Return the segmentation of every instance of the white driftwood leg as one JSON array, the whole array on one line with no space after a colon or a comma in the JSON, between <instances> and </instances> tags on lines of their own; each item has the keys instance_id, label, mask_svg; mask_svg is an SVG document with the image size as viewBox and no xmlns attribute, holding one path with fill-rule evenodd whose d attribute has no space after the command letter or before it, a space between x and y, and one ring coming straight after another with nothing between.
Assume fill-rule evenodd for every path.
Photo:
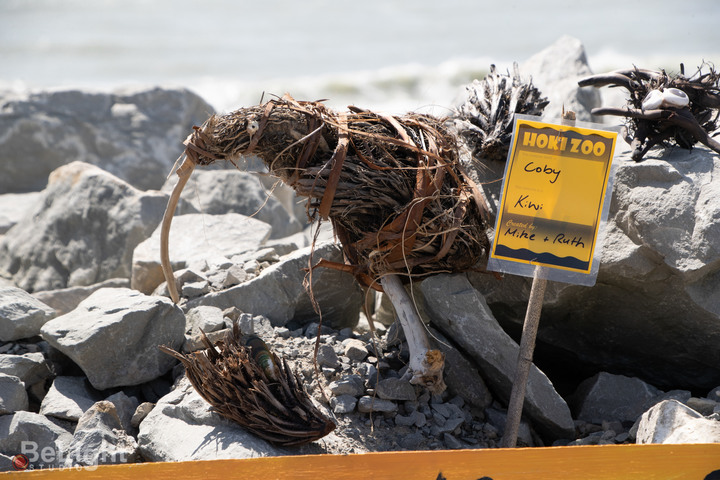
<instances>
[{"instance_id":1,"label":"white driftwood leg","mask_svg":"<svg viewBox=\"0 0 720 480\"><path fill-rule=\"evenodd\" d=\"M432 350L424 326L409 295L403 286L399 276L394 274L390 274L382 277L381 282L384 291L388 296L394 307L408 343L410 356L407 375L411 377L410 383L424 385L433 393L441 393L446 387L443 378L444 356L439 350Z\"/></svg>"}]
</instances>

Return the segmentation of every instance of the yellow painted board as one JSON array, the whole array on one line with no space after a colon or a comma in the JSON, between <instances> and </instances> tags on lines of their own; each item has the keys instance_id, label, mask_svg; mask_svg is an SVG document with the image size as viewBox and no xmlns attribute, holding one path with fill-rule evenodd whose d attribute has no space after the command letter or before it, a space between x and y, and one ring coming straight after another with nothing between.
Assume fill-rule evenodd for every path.
<instances>
[{"instance_id":1,"label":"yellow painted board","mask_svg":"<svg viewBox=\"0 0 720 480\"><path fill-rule=\"evenodd\" d=\"M214 480L249 479L257 480L288 479L337 480L366 479L381 480L436 480L440 471L447 480L474 480L555 479L567 480L626 479L678 479L715 480L720 478L720 444L653 445L620 445L438 451L420 451L388 452L346 455L322 455L267 457L248 459L238 459L111 465L81 469L72 468L9 473L0 475L10 479L22 474L22 480L41 479L59 480L68 479L131 479L176 480L191 479Z\"/></svg>"},{"instance_id":2,"label":"yellow painted board","mask_svg":"<svg viewBox=\"0 0 720 480\"><path fill-rule=\"evenodd\" d=\"M610 176L616 141L617 133L599 128L588 128L565 125L556 125L520 117L515 119L512 147L507 161L493 244L487 269L511 273L530 272L523 266L543 265L555 270L546 272L559 280L565 278L569 283L592 284L597 272L596 246L600 224L607 213L606 204L610 198ZM592 279L575 276L564 276L558 270L576 274L589 275Z\"/></svg>"}]
</instances>

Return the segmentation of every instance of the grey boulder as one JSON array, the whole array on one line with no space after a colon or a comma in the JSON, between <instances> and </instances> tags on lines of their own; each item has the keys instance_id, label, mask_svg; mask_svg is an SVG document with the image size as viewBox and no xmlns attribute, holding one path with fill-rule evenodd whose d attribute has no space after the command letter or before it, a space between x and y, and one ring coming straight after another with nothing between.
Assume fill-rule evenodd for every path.
<instances>
[{"instance_id":1,"label":"grey boulder","mask_svg":"<svg viewBox=\"0 0 720 480\"><path fill-rule=\"evenodd\" d=\"M137 398L133 396L129 396L122 391L120 391L109 396L105 400L113 404L120 421L122 429L129 433L133 430L132 423L132 419L139 405Z\"/></svg>"},{"instance_id":2,"label":"grey boulder","mask_svg":"<svg viewBox=\"0 0 720 480\"><path fill-rule=\"evenodd\" d=\"M303 225L283 205L279 199L275 197L272 188L266 189L259 177L262 174L233 170L206 170L196 169L184 189L181 197L196 208L200 212L211 215L218 215L230 213L236 213L251 217L271 225L272 229L270 238L275 239L282 238L302 231ZM177 178L170 178L163 187L163 191L170 192L177 182Z\"/></svg>"},{"instance_id":3,"label":"grey boulder","mask_svg":"<svg viewBox=\"0 0 720 480\"><path fill-rule=\"evenodd\" d=\"M75 422L97 401L101 398L100 393L91 386L85 377L58 376L54 379L52 384L41 404L39 413L44 415L71 421Z\"/></svg>"},{"instance_id":4,"label":"grey boulder","mask_svg":"<svg viewBox=\"0 0 720 480\"><path fill-rule=\"evenodd\" d=\"M417 398L414 386L408 380L395 377L388 377L377 382L376 389L377 396L381 399L385 400L404 401L416 401Z\"/></svg>"},{"instance_id":5,"label":"grey boulder","mask_svg":"<svg viewBox=\"0 0 720 480\"><path fill-rule=\"evenodd\" d=\"M185 333L189 335L197 334L201 330L206 333L219 330L225 327L225 319L222 310L216 307L208 306L201 306L190 309L186 314L186 328Z\"/></svg>"},{"instance_id":6,"label":"grey boulder","mask_svg":"<svg viewBox=\"0 0 720 480\"><path fill-rule=\"evenodd\" d=\"M497 397L507 402L510 396L518 358L519 346L502 329L495 319L484 298L470 283L464 274L441 274L430 277L422 282L421 287L427 314L435 328L451 339L477 363L486 381ZM574 426L569 407L553 386L547 376L532 364L529 374L523 412L531 418L538 429L556 438L571 438L574 434Z\"/></svg>"},{"instance_id":7,"label":"grey boulder","mask_svg":"<svg viewBox=\"0 0 720 480\"><path fill-rule=\"evenodd\" d=\"M242 311L266 317L270 320L273 326L284 326L293 319L302 325L316 321L318 316L313 307L311 299L303 284L306 279L312 279L311 286L314 297L321 311L324 324L338 330L347 327L354 327L358 321L362 298L362 293L359 285L351 275L327 268L313 268L311 278L307 271L311 261L315 264L321 259L342 263L342 253L337 245L331 243L319 244L314 249L307 247L282 257L281 261L265 269L254 279L222 291L209 294L189 302L189 307L200 305L210 305L224 309L235 306Z\"/></svg>"},{"instance_id":8,"label":"grey boulder","mask_svg":"<svg viewBox=\"0 0 720 480\"><path fill-rule=\"evenodd\" d=\"M675 400L667 400L657 404L643 414L639 423L636 438L638 444L656 443L667 444L696 443L720 443L720 421L704 418L701 414L687 406Z\"/></svg>"},{"instance_id":9,"label":"grey boulder","mask_svg":"<svg viewBox=\"0 0 720 480\"><path fill-rule=\"evenodd\" d=\"M68 448L73 438L72 434L40 414L24 411L19 411L14 414L0 416L0 453L11 457L18 454L26 455L33 468L63 467Z\"/></svg>"},{"instance_id":10,"label":"grey boulder","mask_svg":"<svg viewBox=\"0 0 720 480\"><path fill-rule=\"evenodd\" d=\"M720 352L717 348L720 336L720 240L720 184L715 180L720 173L718 155L698 147L691 152L676 150L660 159L649 157L642 163L631 162L625 154L619 160L608 228L597 284L593 289L556 285L545 299L549 314L555 318L545 324L549 328L540 336L562 348L569 348L578 353L581 359L605 365L628 375L640 377L658 387L711 388L720 383Z\"/></svg>"},{"instance_id":11,"label":"grey boulder","mask_svg":"<svg viewBox=\"0 0 720 480\"><path fill-rule=\"evenodd\" d=\"M37 352L33 353L28 353L20 355L6 354L0 354L0 373L4 374L17 376L28 387L32 385L48 378L51 374L50 368L42 353Z\"/></svg>"},{"instance_id":12,"label":"grey boulder","mask_svg":"<svg viewBox=\"0 0 720 480\"><path fill-rule=\"evenodd\" d=\"M31 295L55 310L57 315L62 315L75 309L80 302L97 290L104 288L126 288L130 286L130 280L127 278L113 278L91 285L70 287L53 290L36 291Z\"/></svg>"},{"instance_id":13,"label":"grey boulder","mask_svg":"<svg viewBox=\"0 0 720 480\"><path fill-rule=\"evenodd\" d=\"M141 189L159 189L184 147L182 142L192 130L192 125L201 125L214 109L198 96L187 89L143 88L119 90L112 93L94 93L75 90L32 92L0 98L0 131L4 132L0 140L0 191L15 193L41 190L45 187L48 173L71 161L76 160L96 165Z\"/></svg>"},{"instance_id":14,"label":"grey boulder","mask_svg":"<svg viewBox=\"0 0 720 480\"><path fill-rule=\"evenodd\" d=\"M380 412L389 413L397 412L398 408L397 404L393 401L381 399L374 396L364 395L358 399L357 406L358 411L362 413Z\"/></svg>"},{"instance_id":15,"label":"grey boulder","mask_svg":"<svg viewBox=\"0 0 720 480\"><path fill-rule=\"evenodd\" d=\"M663 392L639 379L602 372L582 382L578 387L571 401L575 411L575 418L595 424L600 424L604 421L635 422L644 411L647 405L655 398L660 396Z\"/></svg>"},{"instance_id":16,"label":"grey boulder","mask_svg":"<svg viewBox=\"0 0 720 480\"><path fill-rule=\"evenodd\" d=\"M99 390L120 386L136 385L152 380L168 371L174 364L175 360L159 351L158 345L164 344L176 349L180 348L184 340L185 318L181 310L166 297L151 297L130 289L106 289L97 291L81 303L76 309L47 323L42 330L42 336L52 346L71 358L84 372L93 386Z\"/></svg>"},{"instance_id":17,"label":"grey boulder","mask_svg":"<svg viewBox=\"0 0 720 480\"><path fill-rule=\"evenodd\" d=\"M73 162L54 171L50 176L48 187L42 192L42 200L0 240L0 269L9 273L18 286L29 292L95 284L111 278L130 278L132 254L135 247L149 236L161 220L167 200L166 195L159 192L142 192L120 179L90 164L79 162Z\"/></svg>"},{"instance_id":18,"label":"grey boulder","mask_svg":"<svg viewBox=\"0 0 720 480\"><path fill-rule=\"evenodd\" d=\"M331 382L328 387L332 394L337 397L347 395L354 397L358 397L365 393L365 389L362 377L359 375L345 375L338 380Z\"/></svg>"},{"instance_id":19,"label":"grey boulder","mask_svg":"<svg viewBox=\"0 0 720 480\"><path fill-rule=\"evenodd\" d=\"M81 416L76 427L64 466L88 466L112 464L133 463L139 460L136 440L126 433L122 425L114 404L109 401L105 400L96 403Z\"/></svg>"},{"instance_id":20,"label":"grey boulder","mask_svg":"<svg viewBox=\"0 0 720 480\"><path fill-rule=\"evenodd\" d=\"M227 213L219 215L199 214L180 215L173 219L169 237L169 255L172 268L176 271L187 267L200 271L230 262L229 257L258 249L269 237L271 230L270 224L236 213ZM160 260L160 238L161 228L157 227L152 234L135 248L132 258L132 272L131 287L149 295L164 281Z\"/></svg>"},{"instance_id":21,"label":"grey boulder","mask_svg":"<svg viewBox=\"0 0 720 480\"><path fill-rule=\"evenodd\" d=\"M436 340L435 345L445 356L445 363L448 367L444 370L443 377L449 392L462 398L468 403L483 410L490 406L493 400L492 395L475 362L467 358L454 346L452 342L434 328L429 327L430 337Z\"/></svg>"},{"instance_id":22,"label":"grey boulder","mask_svg":"<svg viewBox=\"0 0 720 480\"><path fill-rule=\"evenodd\" d=\"M25 384L16 376L0 373L0 415L4 415L23 410L28 410L29 404L28 396L25 388Z\"/></svg>"},{"instance_id":23,"label":"grey boulder","mask_svg":"<svg viewBox=\"0 0 720 480\"><path fill-rule=\"evenodd\" d=\"M55 310L30 295L22 289L10 286L6 287L0 286L0 341L6 342L38 335L42 326L56 315Z\"/></svg>"}]
</instances>

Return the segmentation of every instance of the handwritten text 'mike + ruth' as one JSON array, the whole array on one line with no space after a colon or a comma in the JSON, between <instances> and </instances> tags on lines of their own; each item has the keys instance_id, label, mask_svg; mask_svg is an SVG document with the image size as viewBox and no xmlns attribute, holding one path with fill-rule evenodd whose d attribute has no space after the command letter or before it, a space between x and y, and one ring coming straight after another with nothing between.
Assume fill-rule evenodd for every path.
<instances>
[{"instance_id":1,"label":"handwritten text 'mike + ruth'","mask_svg":"<svg viewBox=\"0 0 720 480\"><path fill-rule=\"evenodd\" d=\"M560 244L567 245L579 248L585 248L585 244L582 240L582 236L574 236L570 238L563 233L558 233L552 238L546 236L541 240L544 242L552 242L552 244ZM520 239L525 239L529 241L533 241L540 240L536 233L530 233L527 229L513 225L513 221L509 221L506 225L506 229L504 233L505 236L511 236Z\"/></svg>"}]
</instances>

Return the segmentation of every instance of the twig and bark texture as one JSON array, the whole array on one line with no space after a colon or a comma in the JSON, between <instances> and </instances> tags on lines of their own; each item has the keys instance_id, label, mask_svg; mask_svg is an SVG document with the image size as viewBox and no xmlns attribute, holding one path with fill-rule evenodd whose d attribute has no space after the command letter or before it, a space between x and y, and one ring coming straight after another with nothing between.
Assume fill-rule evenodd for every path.
<instances>
[{"instance_id":1,"label":"twig and bark texture","mask_svg":"<svg viewBox=\"0 0 720 480\"><path fill-rule=\"evenodd\" d=\"M690 150L696 142L700 142L716 152L720 153L720 143L711 136L718 129L718 118L720 114L720 77L712 65L704 64L690 77L685 76L683 65L679 74L669 75L664 71L655 71L636 68L592 76L579 81L580 86L614 86L626 88L630 95L625 108L609 107L593 109L592 114L621 116L627 118L623 131L624 138L632 147L632 158L636 161L641 161L646 153L654 146L669 148L676 146ZM707 67L710 71L703 74L703 67Z\"/></svg>"},{"instance_id":2,"label":"twig and bark texture","mask_svg":"<svg viewBox=\"0 0 720 480\"><path fill-rule=\"evenodd\" d=\"M303 385L303 380L291 371L287 363L268 350L263 341L255 336L243 338L236 323L225 339L212 344L203 334L205 349L185 355L165 346L160 347L162 351L176 358L185 366L188 378L195 389L220 415L235 422L260 437L277 445L292 446L308 443L323 437L335 429L336 424L323 415L313 403Z\"/></svg>"},{"instance_id":3,"label":"twig and bark texture","mask_svg":"<svg viewBox=\"0 0 720 480\"><path fill-rule=\"evenodd\" d=\"M194 133L188 144L187 155L194 163L205 165L220 160L233 161L243 155L258 155L272 172L307 200L308 218L330 220L343 247L346 265L325 263L321 266L338 268L354 274L362 284L379 289L377 280L386 273L422 276L438 272L454 272L469 270L487 253L488 241L485 232L488 227L483 221L472 189L458 165L456 138L445 126L443 120L423 115L389 116L351 107L348 113L334 113L319 102L301 102L286 96L260 105L212 117Z\"/></svg>"}]
</instances>

